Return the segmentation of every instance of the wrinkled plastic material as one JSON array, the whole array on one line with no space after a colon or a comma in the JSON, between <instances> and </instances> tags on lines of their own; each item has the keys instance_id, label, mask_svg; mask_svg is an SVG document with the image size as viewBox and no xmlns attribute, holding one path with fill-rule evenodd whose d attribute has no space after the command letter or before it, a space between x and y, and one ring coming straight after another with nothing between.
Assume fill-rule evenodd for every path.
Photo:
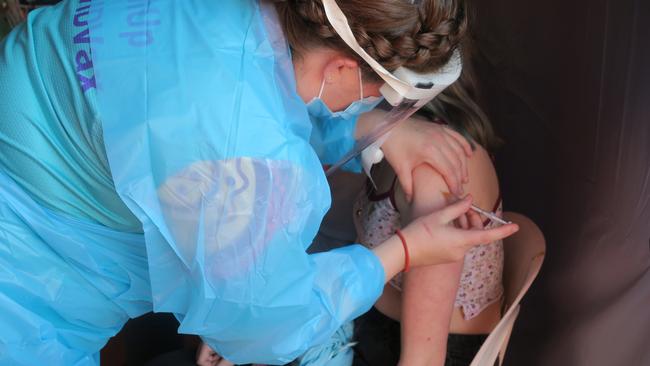
<instances>
[{"instance_id":1,"label":"wrinkled plastic material","mask_svg":"<svg viewBox=\"0 0 650 366\"><path fill-rule=\"evenodd\" d=\"M115 190L104 148L101 122L97 117L95 105L95 80L90 53L87 20L89 16L87 2L65 1L55 6L43 7L32 11L26 21L14 29L0 44L0 170L20 185L36 202L70 216L98 223L120 231L141 232L141 224L120 199Z\"/></svg>"},{"instance_id":2,"label":"wrinkled plastic material","mask_svg":"<svg viewBox=\"0 0 650 366\"><path fill-rule=\"evenodd\" d=\"M298 364L300 366L351 366L353 362L354 352L352 348L357 342L351 342L354 334L354 326L352 321L343 325L332 337L329 342L313 347L300 357Z\"/></svg>"},{"instance_id":3,"label":"wrinkled plastic material","mask_svg":"<svg viewBox=\"0 0 650 366\"><path fill-rule=\"evenodd\" d=\"M151 310L146 255L142 235L121 233L57 214L40 206L6 175L0 172L0 365L24 366L41 365L97 365L99 351L109 338L117 333L128 318L138 316Z\"/></svg>"},{"instance_id":4,"label":"wrinkled plastic material","mask_svg":"<svg viewBox=\"0 0 650 366\"><path fill-rule=\"evenodd\" d=\"M327 169L327 177L331 176L338 170L342 168L349 171L358 172L363 168L367 175L370 176L369 171L373 164L377 163L383 159L383 153L378 160L370 159L374 162L364 161L362 154L374 156L389 136L390 132L398 125L406 120L420 108L415 106L416 101L406 100L396 106L391 106L385 102L380 103L379 108L386 110L387 112L383 117L378 120L373 121L371 128L364 134L358 135L354 143L347 146L352 147L340 154L341 158Z\"/></svg>"},{"instance_id":5,"label":"wrinkled plastic material","mask_svg":"<svg viewBox=\"0 0 650 366\"><path fill-rule=\"evenodd\" d=\"M305 254L330 203L329 190L320 162L308 142L312 130L305 105L295 92L292 64L273 10L245 0L215 1L121 1L92 3L91 45L98 86L98 104L102 120L107 152L118 193L143 224L155 311L173 312L181 322L180 332L199 334L217 351L233 362L281 363L291 361L312 346L326 341L341 325L369 309L382 290L384 272L375 255L358 245L311 257Z\"/></svg>"}]
</instances>

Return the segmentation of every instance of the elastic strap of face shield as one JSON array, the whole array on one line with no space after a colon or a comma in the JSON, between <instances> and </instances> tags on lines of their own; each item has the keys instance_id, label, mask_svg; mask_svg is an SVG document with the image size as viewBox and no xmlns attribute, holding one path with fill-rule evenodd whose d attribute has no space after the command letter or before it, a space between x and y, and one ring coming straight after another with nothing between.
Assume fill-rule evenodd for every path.
<instances>
[{"instance_id":1,"label":"elastic strap of face shield","mask_svg":"<svg viewBox=\"0 0 650 366\"><path fill-rule=\"evenodd\" d=\"M448 64L439 72L427 74L419 74L403 67L396 70L394 74L387 70L367 53L358 43L350 27L346 17L337 4L335 0L321 0L328 20L334 29L348 46L364 60L385 82L380 90L382 94L391 105L395 106L406 100L417 101L416 106L420 107L430 101L443 90L457 80L462 70L462 63L460 52L456 51Z\"/></svg>"}]
</instances>

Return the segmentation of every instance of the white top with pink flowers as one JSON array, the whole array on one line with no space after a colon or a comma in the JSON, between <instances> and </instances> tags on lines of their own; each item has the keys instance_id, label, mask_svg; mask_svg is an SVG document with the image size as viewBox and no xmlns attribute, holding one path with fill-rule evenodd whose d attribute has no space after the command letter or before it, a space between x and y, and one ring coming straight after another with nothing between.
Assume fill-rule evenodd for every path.
<instances>
[{"instance_id":1,"label":"white top with pink flowers","mask_svg":"<svg viewBox=\"0 0 650 366\"><path fill-rule=\"evenodd\" d=\"M469 320L475 317L488 306L501 299L503 295L502 273L503 269L503 241L498 241L481 245L471 249L465 256L460 282L454 306L462 308L465 319ZM400 214L395 203L393 186L390 191L382 194L378 194L369 189L362 191L354 205L354 218L359 240L362 245L372 248L388 239L401 227ZM389 282L396 288L401 291L402 279L400 273ZM495 205L494 210L498 216L502 216L502 202L500 197ZM486 228L492 228L498 224L487 220L484 224Z\"/></svg>"}]
</instances>

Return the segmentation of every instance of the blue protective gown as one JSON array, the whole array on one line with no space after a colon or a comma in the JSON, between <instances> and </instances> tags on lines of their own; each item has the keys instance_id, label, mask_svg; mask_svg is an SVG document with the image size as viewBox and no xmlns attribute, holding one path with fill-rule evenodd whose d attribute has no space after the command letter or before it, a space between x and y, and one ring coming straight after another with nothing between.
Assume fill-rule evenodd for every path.
<instances>
[{"instance_id":1,"label":"blue protective gown","mask_svg":"<svg viewBox=\"0 0 650 366\"><path fill-rule=\"evenodd\" d=\"M174 313L181 323L180 332L201 335L213 348L234 362L284 363L327 340L341 325L370 308L382 290L384 274L377 257L359 245L316 255L305 254L329 205L329 190L320 163L308 142L311 129L305 106L296 93L291 61L273 12L251 0L110 0L73 0L35 12L3 42L0 63L0 324L0 365L96 365L99 350L127 319L151 310Z\"/></svg>"}]
</instances>

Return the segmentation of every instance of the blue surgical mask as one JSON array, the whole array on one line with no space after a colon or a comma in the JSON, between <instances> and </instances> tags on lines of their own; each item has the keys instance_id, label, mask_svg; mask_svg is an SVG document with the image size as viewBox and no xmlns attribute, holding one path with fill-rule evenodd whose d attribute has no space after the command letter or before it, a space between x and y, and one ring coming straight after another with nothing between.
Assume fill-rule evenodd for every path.
<instances>
[{"instance_id":1,"label":"blue surgical mask","mask_svg":"<svg viewBox=\"0 0 650 366\"><path fill-rule=\"evenodd\" d=\"M310 143L315 150L320 160L324 164L333 164L337 162L347 153L352 150L355 144L355 140L354 136L358 117L362 114L370 111L376 107L383 99L383 97L363 97L363 85L360 68L359 71L360 93L359 99L348 106L344 111L332 112L321 98L325 84L325 80L322 82L318 96L311 100L307 105L308 112L313 126Z\"/></svg>"}]
</instances>

